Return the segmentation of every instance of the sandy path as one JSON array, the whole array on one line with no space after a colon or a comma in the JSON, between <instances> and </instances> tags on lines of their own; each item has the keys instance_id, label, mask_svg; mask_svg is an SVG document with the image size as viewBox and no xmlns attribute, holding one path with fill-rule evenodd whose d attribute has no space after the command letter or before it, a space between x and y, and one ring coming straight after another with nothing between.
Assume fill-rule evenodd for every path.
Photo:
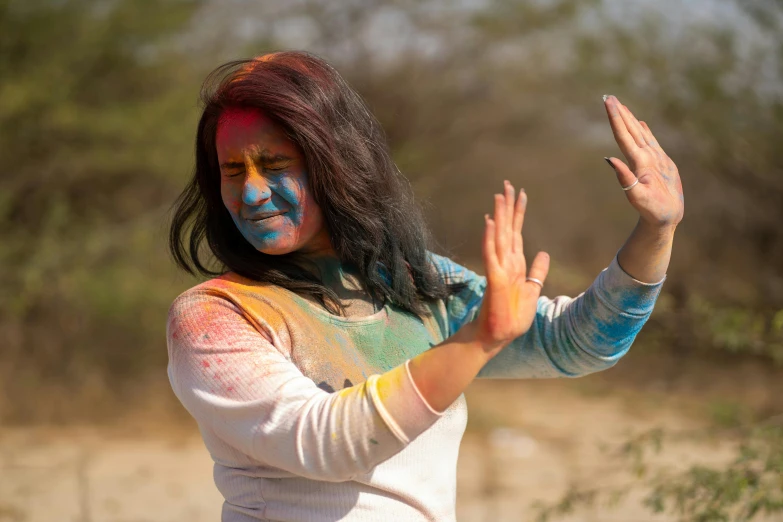
<instances>
[{"instance_id":1,"label":"sandy path","mask_svg":"<svg viewBox=\"0 0 783 522\"><path fill-rule=\"evenodd\" d=\"M484 382L475 384L468 393L471 421L462 446L458 477L458 517L461 522L532 520L531 502L536 499L555 500L573 480L591 483L617 483L632 480L629 475L617 472L610 459L599 448L599 444L621 440L626 434L657 426L681 429L696 426L693 416L674 406L624 395L583 393L570 382ZM212 482L211 463L198 435L193 429L157 426L140 432L111 428L56 429L50 428L0 428L0 521L50 522L55 520L80 522L219 521L221 499ZM619 509L595 508L561 519L571 522L616 521L655 522L672 518L653 516L638 506L638 494L623 502ZM677 446L666 448L659 462L679 465L697 458L711 460L726 458L726 448Z\"/></svg>"}]
</instances>

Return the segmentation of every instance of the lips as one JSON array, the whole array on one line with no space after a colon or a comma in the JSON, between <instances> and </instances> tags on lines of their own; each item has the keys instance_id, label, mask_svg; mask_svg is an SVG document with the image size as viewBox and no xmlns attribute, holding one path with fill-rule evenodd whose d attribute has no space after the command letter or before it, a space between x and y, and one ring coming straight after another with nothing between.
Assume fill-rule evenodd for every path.
<instances>
[{"instance_id":1,"label":"lips","mask_svg":"<svg viewBox=\"0 0 783 522\"><path fill-rule=\"evenodd\" d=\"M259 222L278 216L282 215L286 213L286 211L276 211L274 212L260 213L244 218L248 221L255 222Z\"/></svg>"}]
</instances>

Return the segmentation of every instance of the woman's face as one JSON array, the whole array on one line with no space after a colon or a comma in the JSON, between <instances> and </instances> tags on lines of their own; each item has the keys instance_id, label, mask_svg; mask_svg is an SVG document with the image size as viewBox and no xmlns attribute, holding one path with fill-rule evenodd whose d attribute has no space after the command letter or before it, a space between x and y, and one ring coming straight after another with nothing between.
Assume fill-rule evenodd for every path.
<instances>
[{"instance_id":1,"label":"woman's face","mask_svg":"<svg viewBox=\"0 0 783 522\"><path fill-rule=\"evenodd\" d=\"M243 237L260 252L272 255L281 255L296 251L306 254L328 254L333 252L321 210L314 200L309 186L305 160L299 147L286 136L282 128L257 108L228 108L222 114L217 127L216 146L220 167L222 200Z\"/></svg>"}]
</instances>

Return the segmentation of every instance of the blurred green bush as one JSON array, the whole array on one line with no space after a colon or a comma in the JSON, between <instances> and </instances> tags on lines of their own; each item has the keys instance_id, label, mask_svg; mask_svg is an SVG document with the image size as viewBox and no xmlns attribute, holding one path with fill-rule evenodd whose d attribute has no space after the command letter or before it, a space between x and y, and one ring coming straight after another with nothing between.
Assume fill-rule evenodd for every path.
<instances>
[{"instance_id":1,"label":"blurred green bush","mask_svg":"<svg viewBox=\"0 0 783 522\"><path fill-rule=\"evenodd\" d=\"M162 220L188 169L195 116L197 74L173 46L172 37L185 28L198 6L198 2L134 1L4 1L0 5L0 152L5 168L0 187L0 288L0 337L3 347L0 359L0 412L15 419L66 417L86 405L95 406L131 392L130 386L152 370L159 374L166 358L162 338L163 318L170 298L181 286L165 254Z\"/></svg>"}]
</instances>

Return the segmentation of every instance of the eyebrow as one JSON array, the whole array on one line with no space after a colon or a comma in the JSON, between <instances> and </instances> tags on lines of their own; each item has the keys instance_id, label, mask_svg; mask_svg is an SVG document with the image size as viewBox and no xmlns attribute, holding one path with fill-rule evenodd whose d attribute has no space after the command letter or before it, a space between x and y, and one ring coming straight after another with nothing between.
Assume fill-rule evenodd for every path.
<instances>
[{"instance_id":1,"label":"eyebrow","mask_svg":"<svg viewBox=\"0 0 783 522\"><path fill-rule=\"evenodd\" d=\"M266 150L254 156L254 161L258 162L259 161L266 164L292 160L293 159L282 154L278 154L272 155ZM220 164L220 169L225 169L240 168L245 166L245 162L235 162L229 161Z\"/></svg>"}]
</instances>

